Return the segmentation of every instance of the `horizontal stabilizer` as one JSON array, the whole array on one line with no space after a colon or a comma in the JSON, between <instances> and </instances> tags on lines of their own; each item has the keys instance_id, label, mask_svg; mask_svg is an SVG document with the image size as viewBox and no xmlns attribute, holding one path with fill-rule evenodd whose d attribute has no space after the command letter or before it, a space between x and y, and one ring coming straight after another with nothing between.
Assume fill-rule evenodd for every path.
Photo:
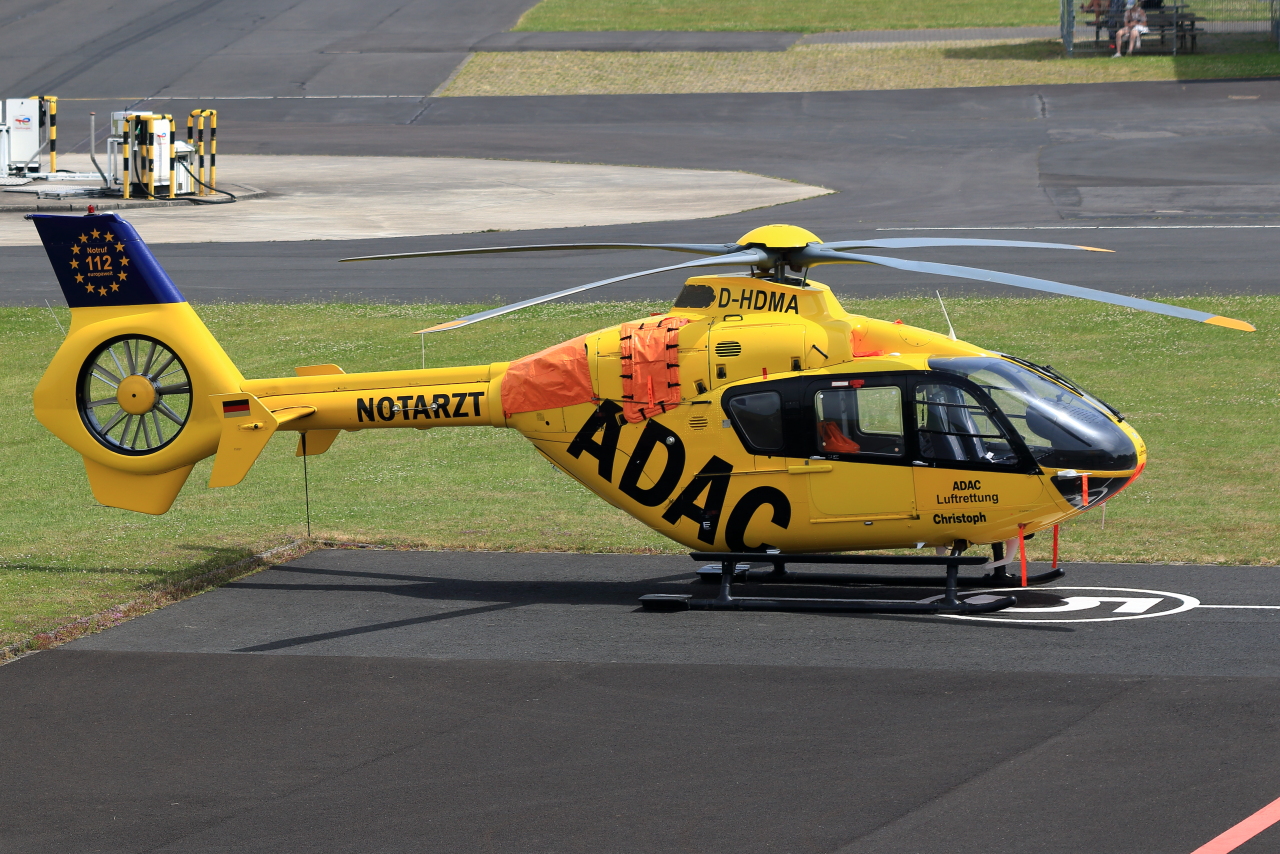
<instances>
[{"instance_id":1,"label":"horizontal stabilizer","mask_svg":"<svg viewBox=\"0 0 1280 854\"><path fill-rule=\"evenodd\" d=\"M242 393L211 395L210 400L216 413L223 418L222 431L212 473L208 484L210 488L235 485L241 482L258 457L270 438L281 424L314 413L314 407L293 407L277 413L270 412L254 395Z\"/></svg>"}]
</instances>

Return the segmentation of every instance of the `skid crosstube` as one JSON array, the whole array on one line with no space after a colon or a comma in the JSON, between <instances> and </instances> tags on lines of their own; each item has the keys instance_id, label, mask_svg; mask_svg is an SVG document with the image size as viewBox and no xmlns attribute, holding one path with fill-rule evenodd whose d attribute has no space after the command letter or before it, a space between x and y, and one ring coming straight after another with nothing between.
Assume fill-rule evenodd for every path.
<instances>
[{"instance_id":1,"label":"skid crosstube","mask_svg":"<svg viewBox=\"0 0 1280 854\"><path fill-rule=\"evenodd\" d=\"M680 594L652 594L641 597L641 605L648 610L734 610L922 614L977 614L994 612L1016 604L1014 597L985 594L962 600L958 595L960 566L983 566L989 562L982 556L943 555L939 556L815 555L795 555L730 552L720 553L694 552L690 556L696 560L711 560L719 563L720 594L714 599L702 599ZM920 600L733 596L731 590L733 583L743 581L786 584L860 584L906 586L942 586L944 594ZM946 577L863 575L840 573L794 573L785 568L788 563L857 565L946 566ZM1001 571L981 579L965 579L965 586L1007 586L1012 579ZM771 568L752 573L752 564ZM1056 570L1041 576L1059 577L1063 572ZM713 567L707 567L698 574L709 574Z\"/></svg>"}]
</instances>

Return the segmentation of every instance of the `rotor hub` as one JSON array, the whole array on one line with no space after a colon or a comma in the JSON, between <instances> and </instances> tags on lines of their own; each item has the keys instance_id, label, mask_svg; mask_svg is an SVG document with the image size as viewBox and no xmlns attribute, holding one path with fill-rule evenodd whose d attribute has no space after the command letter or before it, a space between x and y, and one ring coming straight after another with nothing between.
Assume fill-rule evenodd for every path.
<instances>
[{"instance_id":1,"label":"rotor hub","mask_svg":"<svg viewBox=\"0 0 1280 854\"><path fill-rule=\"evenodd\" d=\"M754 229L741 237L737 244L741 246L761 246L768 249L790 249L801 248L812 243L822 243L821 239L811 232L801 227L783 224L774 224Z\"/></svg>"},{"instance_id":2,"label":"rotor hub","mask_svg":"<svg viewBox=\"0 0 1280 854\"><path fill-rule=\"evenodd\" d=\"M157 393L154 384L145 376L134 374L124 378L117 389L116 400L119 406L127 413L131 415L142 415L153 410L157 401Z\"/></svg>"}]
</instances>

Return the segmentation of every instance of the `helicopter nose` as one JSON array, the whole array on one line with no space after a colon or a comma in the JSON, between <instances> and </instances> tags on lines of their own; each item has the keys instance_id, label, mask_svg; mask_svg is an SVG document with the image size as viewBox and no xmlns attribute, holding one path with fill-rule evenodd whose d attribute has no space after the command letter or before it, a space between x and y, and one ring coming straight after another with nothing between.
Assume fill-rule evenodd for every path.
<instances>
[{"instance_id":1,"label":"helicopter nose","mask_svg":"<svg viewBox=\"0 0 1280 854\"><path fill-rule=\"evenodd\" d=\"M1137 465L1136 467L1138 471L1145 467L1147 456L1147 447L1145 442L1137 432L1127 422L1122 424L1123 427L1130 437L1133 442L1137 456Z\"/></svg>"}]
</instances>

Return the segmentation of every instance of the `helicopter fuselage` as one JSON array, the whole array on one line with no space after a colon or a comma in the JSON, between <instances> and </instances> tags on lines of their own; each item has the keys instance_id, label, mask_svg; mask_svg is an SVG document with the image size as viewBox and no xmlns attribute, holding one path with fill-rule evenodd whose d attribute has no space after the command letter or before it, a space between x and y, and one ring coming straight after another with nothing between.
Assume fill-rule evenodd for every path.
<instances>
[{"instance_id":1,"label":"helicopter fuselage","mask_svg":"<svg viewBox=\"0 0 1280 854\"><path fill-rule=\"evenodd\" d=\"M732 275L692 277L669 312L591 333L512 363L418 371L342 374L334 365L299 369L304 377L243 381L243 391L272 413L310 410L278 427L304 432L311 443L306 453L324 452L340 430L490 426L517 429L553 464L610 503L684 546L699 550L812 552L991 543L1050 527L1112 496L1141 472L1147 449L1138 434L1106 406L1046 369L916 327L848 314L825 285Z\"/></svg>"}]
</instances>

